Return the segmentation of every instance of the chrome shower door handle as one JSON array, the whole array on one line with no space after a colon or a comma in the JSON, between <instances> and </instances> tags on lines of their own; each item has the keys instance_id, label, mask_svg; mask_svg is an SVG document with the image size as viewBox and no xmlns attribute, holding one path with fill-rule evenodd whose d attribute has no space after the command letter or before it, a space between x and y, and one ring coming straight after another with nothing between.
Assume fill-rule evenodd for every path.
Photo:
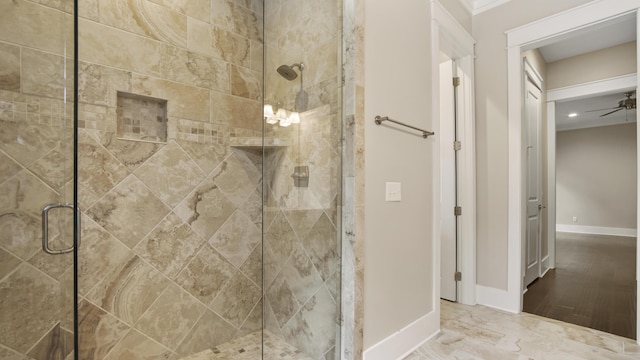
<instances>
[{"instance_id":1,"label":"chrome shower door handle","mask_svg":"<svg viewBox=\"0 0 640 360\"><path fill-rule=\"evenodd\" d=\"M68 208L73 210L75 209L73 204L63 203L59 203L57 204L49 204L44 206L42 210L42 247L44 252L48 254L55 255L70 253L74 250L74 245L66 249L56 250L49 248L48 218L48 214L51 209L60 208ZM77 228L80 228L78 219ZM78 244L79 246L79 239Z\"/></svg>"}]
</instances>

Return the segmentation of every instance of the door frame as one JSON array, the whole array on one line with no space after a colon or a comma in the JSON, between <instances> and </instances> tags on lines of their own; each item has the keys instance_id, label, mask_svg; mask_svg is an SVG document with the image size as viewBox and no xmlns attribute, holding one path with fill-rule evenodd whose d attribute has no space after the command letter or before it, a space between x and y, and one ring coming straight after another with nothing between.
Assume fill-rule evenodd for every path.
<instances>
[{"instance_id":1,"label":"door frame","mask_svg":"<svg viewBox=\"0 0 640 360\"><path fill-rule=\"evenodd\" d=\"M523 205L523 181L522 120L521 107L522 75L521 53L526 50L536 48L553 42L562 36L579 29L594 25L615 17L635 12L637 22L640 5L640 0L603 0L589 3L548 17L517 28L507 32L508 80L508 94L516 94L508 97L508 118L509 138L508 177L509 181L508 190L508 286L505 301L501 304L504 309L518 313L522 311L523 297L522 275L523 267L522 255L523 221L524 212ZM640 272L637 265L636 270L636 279L640 278ZM638 246L637 257L640 261L640 246ZM640 315L637 320L640 326ZM640 138L640 127L638 133Z\"/></svg>"},{"instance_id":2,"label":"door frame","mask_svg":"<svg viewBox=\"0 0 640 360\"><path fill-rule=\"evenodd\" d=\"M462 208L462 214L459 218L458 267L463 279L458 283L458 302L470 305L476 305L476 192L475 157L474 62L474 51L475 41L471 36L437 0L431 0L432 28L431 38L432 110L433 127L436 133L433 156L434 172L434 199L440 199L440 139L437 135L441 126L440 121L439 62L441 51L456 63L459 71L457 76L461 78L461 84L458 88L458 137L462 145L458 155L458 178L458 203ZM434 212L434 257L436 261L433 266L434 304L439 310L441 265L441 217L442 205L438 203Z\"/></svg>"}]
</instances>

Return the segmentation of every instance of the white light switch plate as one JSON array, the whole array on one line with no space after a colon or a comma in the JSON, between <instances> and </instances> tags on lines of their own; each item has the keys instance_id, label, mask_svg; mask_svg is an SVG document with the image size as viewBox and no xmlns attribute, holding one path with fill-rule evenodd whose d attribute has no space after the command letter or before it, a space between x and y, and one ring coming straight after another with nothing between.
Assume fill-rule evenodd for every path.
<instances>
[{"instance_id":1,"label":"white light switch plate","mask_svg":"<svg viewBox=\"0 0 640 360\"><path fill-rule=\"evenodd\" d=\"M385 201L390 202L397 202L401 201L401 183L397 182L386 182L386 188Z\"/></svg>"}]
</instances>

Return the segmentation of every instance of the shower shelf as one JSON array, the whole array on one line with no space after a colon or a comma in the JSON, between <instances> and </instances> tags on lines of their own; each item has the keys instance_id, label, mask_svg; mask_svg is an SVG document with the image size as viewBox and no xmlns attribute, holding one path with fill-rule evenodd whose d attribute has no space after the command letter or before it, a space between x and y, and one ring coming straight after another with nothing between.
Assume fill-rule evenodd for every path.
<instances>
[{"instance_id":1,"label":"shower shelf","mask_svg":"<svg viewBox=\"0 0 640 360\"><path fill-rule=\"evenodd\" d=\"M242 149L250 149L254 150L263 148L263 137L238 137L229 139L229 146ZM264 138L264 148L269 149L275 149L288 147L290 144L290 140L281 138Z\"/></svg>"}]
</instances>

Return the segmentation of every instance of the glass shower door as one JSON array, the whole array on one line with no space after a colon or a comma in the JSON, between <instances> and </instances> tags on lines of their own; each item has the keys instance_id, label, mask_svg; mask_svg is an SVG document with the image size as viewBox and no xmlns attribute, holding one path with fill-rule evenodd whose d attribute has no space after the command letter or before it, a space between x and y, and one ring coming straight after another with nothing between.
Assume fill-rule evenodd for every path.
<instances>
[{"instance_id":1,"label":"glass shower door","mask_svg":"<svg viewBox=\"0 0 640 360\"><path fill-rule=\"evenodd\" d=\"M74 298L73 293L74 272L73 265L73 154L74 150L72 105L73 61L68 54L73 54L73 1L39 3L26 0L0 1L0 359L73 359Z\"/></svg>"}]
</instances>

